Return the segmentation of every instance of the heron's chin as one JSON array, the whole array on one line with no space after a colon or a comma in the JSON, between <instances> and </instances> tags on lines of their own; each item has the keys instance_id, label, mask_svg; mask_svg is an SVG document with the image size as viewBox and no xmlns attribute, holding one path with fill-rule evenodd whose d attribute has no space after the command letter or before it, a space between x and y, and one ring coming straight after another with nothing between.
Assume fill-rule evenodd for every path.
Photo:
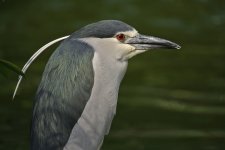
<instances>
[{"instance_id":1,"label":"heron's chin","mask_svg":"<svg viewBox=\"0 0 225 150\"><path fill-rule=\"evenodd\" d=\"M136 50L131 51L124 56L123 57L122 59L118 59L120 60L127 61L131 58L141 53L143 53L148 50L139 49L141 50L137 49L134 49Z\"/></svg>"}]
</instances>

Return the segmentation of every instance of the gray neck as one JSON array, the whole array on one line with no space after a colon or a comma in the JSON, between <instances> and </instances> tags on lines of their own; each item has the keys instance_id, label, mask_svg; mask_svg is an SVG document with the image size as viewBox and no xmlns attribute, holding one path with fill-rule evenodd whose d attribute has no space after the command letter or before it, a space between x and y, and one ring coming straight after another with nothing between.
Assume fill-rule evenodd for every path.
<instances>
[{"instance_id":1,"label":"gray neck","mask_svg":"<svg viewBox=\"0 0 225 150\"><path fill-rule=\"evenodd\" d=\"M114 59L109 59L100 56L101 54L95 54L93 60L93 65L95 77L94 78L94 84L90 98L78 122L74 127L71 133L69 140L64 149L70 150L77 149L75 150L83 149L81 150L92 149L99 149L103 140L105 135L108 134L111 124L113 118L116 112L117 99L120 83L126 71L127 66L127 62L121 62Z\"/></svg>"}]
</instances>

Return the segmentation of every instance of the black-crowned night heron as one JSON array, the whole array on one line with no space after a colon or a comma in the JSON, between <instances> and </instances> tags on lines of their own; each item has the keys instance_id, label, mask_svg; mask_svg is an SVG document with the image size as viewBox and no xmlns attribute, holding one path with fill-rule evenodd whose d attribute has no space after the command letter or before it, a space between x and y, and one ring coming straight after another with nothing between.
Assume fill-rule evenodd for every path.
<instances>
[{"instance_id":1,"label":"black-crowned night heron","mask_svg":"<svg viewBox=\"0 0 225 150\"><path fill-rule=\"evenodd\" d=\"M47 63L34 103L31 133L31 150L95 150L100 149L105 135L109 133L111 123L116 111L117 100L120 83L126 71L128 63L128 59L140 53L156 48L162 48L179 49L180 46L170 41L151 36L141 35L132 27L123 22L114 20L104 20L86 26L75 32L72 35L57 39L49 43L36 52L26 64L23 69L24 73L36 57L45 49L56 42L65 39L54 52ZM15 91L14 96L22 78L21 76Z\"/></svg>"}]
</instances>

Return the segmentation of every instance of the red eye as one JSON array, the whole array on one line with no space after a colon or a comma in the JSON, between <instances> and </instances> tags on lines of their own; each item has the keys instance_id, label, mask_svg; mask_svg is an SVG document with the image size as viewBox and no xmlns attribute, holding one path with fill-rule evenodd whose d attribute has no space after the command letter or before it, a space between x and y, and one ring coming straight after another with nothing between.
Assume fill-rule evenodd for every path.
<instances>
[{"instance_id":1,"label":"red eye","mask_svg":"<svg viewBox=\"0 0 225 150\"><path fill-rule=\"evenodd\" d=\"M125 40L125 35L123 34L120 34L116 35L117 40L118 40L122 42Z\"/></svg>"}]
</instances>

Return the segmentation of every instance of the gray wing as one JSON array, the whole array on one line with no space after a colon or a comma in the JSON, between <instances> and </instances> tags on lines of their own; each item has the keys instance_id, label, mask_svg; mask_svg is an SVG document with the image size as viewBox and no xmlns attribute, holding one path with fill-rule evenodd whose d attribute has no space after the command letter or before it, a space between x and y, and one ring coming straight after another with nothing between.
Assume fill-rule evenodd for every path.
<instances>
[{"instance_id":1,"label":"gray wing","mask_svg":"<svg viewBox=\"0 0 225 150\"><path fill-rule=\"evenodd\" d=\"M74 126L81 115L86 104L90 96L94 81L94 74L93 70L92 61L94 54L92 47L83 42L74 39L68 38L60 45L52 55L49 60L45 68L41 82L39 86L34 104L33 110L33 114L31 130L31 150L62 150L68 139L71 131Z\"/></svg>"}]
</instances>

